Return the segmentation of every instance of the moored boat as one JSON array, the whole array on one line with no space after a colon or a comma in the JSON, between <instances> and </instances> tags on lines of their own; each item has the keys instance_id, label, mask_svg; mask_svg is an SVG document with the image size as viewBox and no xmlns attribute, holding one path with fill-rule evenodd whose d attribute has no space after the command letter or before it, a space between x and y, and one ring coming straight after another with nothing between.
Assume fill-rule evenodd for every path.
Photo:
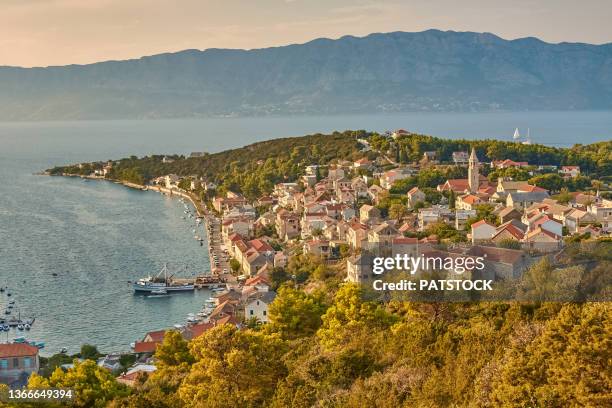
<instances>
[{"instance_id":1,"label":"moored boat","mask_svg":"<svg viewBox=\"0 0 612 408\"><path fill-rule=\"evenodd\" d=\"M168 271L167 266L165 263L164 266L158 275L154 277L143 278L133 283L133 288L135 292L148 293L155 291L165 290L166 294L167 292L192 291L196 288L193 284L183 283L178 283L173 281L172 276L168 276Z\"/></svg>"}]
</instances>

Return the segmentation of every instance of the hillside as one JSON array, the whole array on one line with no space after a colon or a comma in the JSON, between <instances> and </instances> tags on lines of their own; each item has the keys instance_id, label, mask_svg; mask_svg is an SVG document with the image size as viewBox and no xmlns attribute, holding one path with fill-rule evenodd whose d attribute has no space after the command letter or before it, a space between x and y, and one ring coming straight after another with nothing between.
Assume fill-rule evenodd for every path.
<instances>
[{"instance_id":1,"label":"hillside","mask_svg":"<svg viewBox=\"0 0 612 408\"><path fill-rule=\"evenodd\" d=\"M416 33L400 32L370 35L362 38L347 36L337 40L319 39L304 44L253 50L210 49L204 51L190 50L123 61L110 61L87 65L39 68L0 67L0 120L86 119L188 117L239 115L357 113L366 112L523 110L550 109L610 109L612 105L612 44L597 45L564 43L550 44L531 37L508 41L491 34L429 30Z\"/></svg>"}]
</instances>

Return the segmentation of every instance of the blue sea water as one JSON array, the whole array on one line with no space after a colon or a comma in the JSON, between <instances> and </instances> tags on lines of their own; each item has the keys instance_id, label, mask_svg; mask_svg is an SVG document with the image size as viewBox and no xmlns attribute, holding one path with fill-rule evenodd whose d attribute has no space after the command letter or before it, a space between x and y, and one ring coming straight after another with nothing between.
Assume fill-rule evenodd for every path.
<instances>
[{"instance_id":1,"label":"blue sea water","mask_svg":"<svg viewBox=\"0 0 612 408\"><path fill-rule=\"evenodd\" d=\"M450 138L490 138L510 140L515 128L520 127L524 134L529 126L533 142L561 146L612 139L612 112L524 112L520 113L422 114L310 117L209 119L187 120L0 123L0 286L8 285L16 302L14 315L37 316L31 332L0 333L0 342L22 335L47 344L43 354L53 354L65 346L75 353L82 343L96 344L104 352L127 350L129 343L143 336L145 332L184 322L187 313L198 311L209 296L207 291L154 299L135 296L127 282L157 272L165 261L178 275L187 276L208 272L208 252L194 240L193 223L182 218L184 206L176 200L151 192L136 191L108 182L86 182L80 179L37 176L33 174L55 165L86 161L114 159L132 155L202 151L214 152L266 139L345 129L391 130L398 128ZM0 313L4 312L8 297L0 293Z\"/></svg>"}]
</instances>

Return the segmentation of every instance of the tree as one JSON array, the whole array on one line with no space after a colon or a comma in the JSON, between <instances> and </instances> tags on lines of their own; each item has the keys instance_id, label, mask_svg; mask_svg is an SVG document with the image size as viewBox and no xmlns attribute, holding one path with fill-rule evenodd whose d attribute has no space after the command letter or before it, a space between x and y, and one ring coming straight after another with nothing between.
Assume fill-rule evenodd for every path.
<instances>
[{"instance_id":1,"label":"tree","mask_svg":"<svg viewBox=\"0 0 612 408\"><path fill-rule=\"evenodd\" d=\"M393 204L389 207L389 217L395 219L399 221L405 216L407 211L405 206L401 204L397 203Z\"/></svg>"},{"instance_id":2,"label":"tree","mask_svg":"<svg viewBox=\"0 0 612 408\"><path fill-rule=\"evenodd\" d=\"M81 362L74 360L74 368L64 371L58 367L48 380L36 374L32 374L28 384L28 388L68 388L74 390L74 399L72 403L75 407L98 408L105 407L110 401L116 398L127 396L130 392L124 385L117 382L112 374L107 370L97 365L95 361L89 360Z\"/></svg>"},{"instance_id":3,"label":"tree","mask_svg":"<svg viewBox=\"0 0 612 408\"><path fill-rule=\"evenodd\" d=\"M178 366L184 364L189 365L193 363L193 358L189 351L188 345L187 341L183 339L182 335L177 330L170 330L165 333L163 343L156 348L155 357L158 366Z\"/></svg>"},{"instance_id":4,"label":"tree","mask_svg":"<svg viewBox=\"0 0 612 408\"><path fill-rule=\"evenodd\" d=\"M236 273L240 270L241 266L240 262L237 259L233 258L230 261L230 267L234 273Z\"/></svg>"},{"instance_id":5,"label":"tree","mask_svg":"<svg viewBox=\"0 0 612 408\"><path fill-rule=\"evenodd\" d=\"M305 293L301 290L285 286L280 288L274 301L269 307L269 313L270 323L267 328L271 331L279 334L284 339L294 339L309 336L316 332L322 323L321 316L325 311L325 307L319 298Z\"/></svg>"},{"instance_id":6,"label":"tree","mask_svg":"<svg viewBox=\"0 0 612 408\"><path fill-rule=\"evenodd\" d=\"M498 246L502 248L520 250L522 246L520 242L516 240L510 238L506 238L501 240L498 244Z\"/></svg>"},{"instance_id":7,"label":"tree","mask_svg":"<svg viewBox=\"0 0 612 408\"><path fill-rule=\"evenodd\" d=\"M81 346L80 355L81 359L97 360L101 355L98 351L95 345L85 344Z\"/></svg>"},{"instance_id":8,"label":"tree","mask_svg":"<svg viewBox=\"0 0 612 408\"><path fill-rule=\"evenodd\" d=\"M287 349L286 343L277 336L249 330L238 330L235 326L224 324L215 327L192 341L191 350L197 361L179 388L179 395L186 407L253 407L266 406L272 398L278 381L285 377L287 372L282 358Z\"/></svg>"}]
</instances>

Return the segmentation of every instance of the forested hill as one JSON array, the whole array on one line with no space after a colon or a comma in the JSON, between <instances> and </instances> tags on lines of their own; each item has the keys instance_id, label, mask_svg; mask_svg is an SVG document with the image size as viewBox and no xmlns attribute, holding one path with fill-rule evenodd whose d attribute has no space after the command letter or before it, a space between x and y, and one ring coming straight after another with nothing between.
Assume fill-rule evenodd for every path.
<instances>
[{"instance_id":1,"label":"forested hill","mask_svg":"<svg viewBox=\"0 0 612 408\"><path fill-rule=\"evenodd\" d=\"M480 160L485 161L507 159L526 161L533 165L579 165L583 174L609 183L612 173L612 141L585 145L577 145L572 148L559 148L540 145L529 145L493 140L452 140L417 134L405 135L394 141L388 137L363 130L348 130L327 135L317 134L298 137L275 139L256 143L243 147L197 157L187 157L180 155L167 156L172 162L164 162L162 154L139 158L134 156L115 161L109 178L143 184L156 177L169 174L176 174L180 176L200 176L216 183L225 189L245 194L248 198L255 199L261 194L270 193L276 183L295 181L304 173L305 166L313 164L325 165L338 160L354 160L367 156L373 161L381 152L403 164L419 161L425 151L436 151L441 162L452 162L451 156L453 151L469 151L474 147ZM103 167L103 162L84 165L59 166L48 170L51 175L68 174L89 175L94 169ZM367 139L375 151L365 152L357 139Z\"/></svg>"},{"instance_id":2,"label":"forested hill","mask_svg":"<svg viewBox=\"0 0 612 408\"><path fill-rule=\"evenodd\" d=\"M559 109L612 109L612 44L596 45L572 43L549 44L534 38L526 38L509 41L488 33L461 32L429 30L416 33L399 32L371 35L361 38L346 36L337 40L319 39L303 44L252 50L209 49L204 51L192 50L151 56L133 60L100 62L96 64L41 68L0 67L0 120L86 119L188 117L237 115L312 114L417 111L463 111Z\"/></svg>"}]
</instances>

